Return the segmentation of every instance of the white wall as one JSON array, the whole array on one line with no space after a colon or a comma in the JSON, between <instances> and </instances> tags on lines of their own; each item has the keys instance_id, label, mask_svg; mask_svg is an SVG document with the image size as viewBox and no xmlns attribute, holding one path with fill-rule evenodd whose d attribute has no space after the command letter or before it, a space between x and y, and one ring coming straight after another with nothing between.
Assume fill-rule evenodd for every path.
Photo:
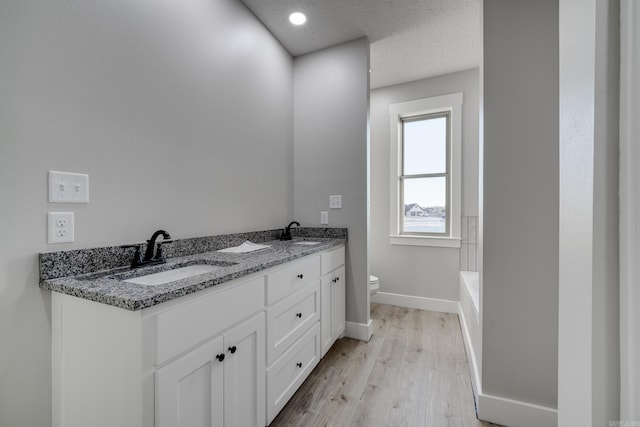
<instances>
[{"instance_id":1,"label":"white wall","mask_svg":"<svg viewBox=\"0 0 640 427\"><path fill-rule=\"evenodd\" d=\"M618 0L560 0L560 251L559 288L558 425L605 425L620 418L619 309L618 191L619 77L620 4ZM576 49L576 39L581 41L580 49Z\"/></svg>"},{"instance_id":2,"label":"white wall","mask_svg":"<svg viewBox=\"0 0 640 427\"><path fill-rule=\"evenodd\" d=\"M294 217L304 225L320 226L320 211L329 211L329 226L348 228L349 237L346 268L347 280L346 295L347 299L346 314L348 322L365 325L369 322L367 248L368 221L367 208L368 199L367 168L369 89L369 45L367 39L360 39L294 58ZM329 195L342 195L343 208L329 210Z\"/></svg>"},{"instance_id":3,"label":"white wall","mask_svg":"<svg viewBox=\"0 0 640 427\"><path fill-rule=\"evenodd\" d=\"M157 228L166 228L175 238L286 226L293 214L292 58L246 8L235 0L160 2L152 0L130 1L96 1L23 0L0 2L0 95L0 237L0 426L46 426L51 424L50 295L38 288L37 252L144 240ZM47 171L51 169L90 174L90 205L51 205L47 203ZM76 212L76 243L53 246L46 244L46 212L55 210Z\"/></svg>"},{"instance_id":4,"label":"white wall","mask_svg":"<svg viewBox=\"0 0 640 427\"><path fill-rule=\"evenodd\" d=\"M484 146L483 187L483 285L482 392L486 395L550 409L543 414L545 421L537 423L521 419L488 419L506 425L547 425L555 421L554 410L557 404L558 296L558 0L542 0L533 2L525 0L484 0L483 15L483 84ZM481 418L484 410L480 401Z\"/></svg>"},{"instance_id":5,"label":"white wall","mask_svg":"<svg viewBox=\"0 0 640 427\"><path fill-rule=\"evenodd\" d=\"M371 240L371 272L380 278L380 292L458 301L458 276L460 257L460 249L391 245L389 241L390 208L389 113L389 104L459 92L463 93L462 140L462 216L474 216L478 213L478 71L475 69L377 89L371 91Z\"/></svg>"}]
</instances>

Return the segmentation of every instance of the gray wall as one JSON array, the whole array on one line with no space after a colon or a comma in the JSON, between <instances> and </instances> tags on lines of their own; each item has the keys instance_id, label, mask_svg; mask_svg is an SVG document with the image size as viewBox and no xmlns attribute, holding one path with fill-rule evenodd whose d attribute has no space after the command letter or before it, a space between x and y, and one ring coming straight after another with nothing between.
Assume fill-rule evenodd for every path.
<instances>
[{"instance_id":1,"label":"gray wall","mask_svg":"<svg viewBox=\"0 0 640 427\"><path fill-rule=\"evenodd\" d=\"M2 65L0 112L0 286L0 426L46 426L51 424L50 295L38 288L37 252L139 241L148 237L155 229L166 228L175 238L284 226L293 215L292 58L269 33L237 0L161 2L155 1L28 1L0 1L0 61ZM47 170L89 173L91 200L90 205L51 205L47 203ZM76 243L56 246L46 244L46 211L75 211L76 215Z\"/></svg>"},{"instance_id":2,"label":"gray wall","mask_svg":"<svg viewBox=\"0 0 640 427\"><path fill-rule=\"evenodd\" d=\"M295 58L294 63L294 217L304 225L320 226L320 211L329 211L329 226L347 227L349 234L347 261L346 315L349 322L367 324L369 320L367 250L368 219L367 210L368 197L367 168L369 79L369 44L365 38L353 41ZM329 210L329 195L342 195L343 208Z\"/></svg>"},{"instance_id":3,"label":"gray wall","mask_svg":"<svg viewBox=\"0 0 640 427\"><path fill-rule=\"evenodd\" d=\"M482 379L483 393L553 408L557 406L558 298L558 128L558 0L484 0L483 20L484 54L484 123L483 280L483 334Z\"/></svg>"},{"instance_id":4,"label":"gray wall","mask_svg":"<svg viewBox=\"0 0 640 427\"><path fill-rule=\"evenodd\" d=\"M390 218L389 104L459 92L463 92L462 145L462 216L474 216L478 214L478 89L479 83L478 70L474 69L377 89L371 91L371 213L371 272L380 278L380 291L422 297L450 300L458 300L459 249L393 245L389 244Z\"/></svg>"}]
</instances>

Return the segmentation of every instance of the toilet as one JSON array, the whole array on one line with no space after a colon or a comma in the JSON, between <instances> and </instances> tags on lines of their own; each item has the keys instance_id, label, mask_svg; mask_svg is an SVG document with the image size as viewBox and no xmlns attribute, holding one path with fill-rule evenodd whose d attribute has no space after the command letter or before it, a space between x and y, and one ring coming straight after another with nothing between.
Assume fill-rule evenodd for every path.
<instances>
[{"instance_id":1,"label":"toilet","mask_svg":"<svg viewBox=\"0 0 640 427\"><path fill-rule=\"evenodd\" d=\"M370 296L372 296L378 292L379 288L379 280L377 276L371 275L370 276L369 284L370 292Z\"/></svg>"}]
</instances>

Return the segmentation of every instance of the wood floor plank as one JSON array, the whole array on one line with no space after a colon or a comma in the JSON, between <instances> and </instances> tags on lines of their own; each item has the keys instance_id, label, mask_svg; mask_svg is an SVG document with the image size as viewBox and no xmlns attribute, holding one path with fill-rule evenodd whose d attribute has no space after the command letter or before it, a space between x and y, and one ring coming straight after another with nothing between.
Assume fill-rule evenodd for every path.
<instances>
[{"instance_id":1,"label":"wood floor plank","mask_svg":"<svg viewBox=\"0 0 640 427\"><path fill-rule=\"evenodd\" d=\"M350 427L355 426L378 427L486 427L494 424L477 421L467 361L458 317L454 314L440 313L372 303L371 310L373 338L367 343L347 338L338 340L272 423L271 427L293 426L308 427Z\"/></svg>"}]
</instances>

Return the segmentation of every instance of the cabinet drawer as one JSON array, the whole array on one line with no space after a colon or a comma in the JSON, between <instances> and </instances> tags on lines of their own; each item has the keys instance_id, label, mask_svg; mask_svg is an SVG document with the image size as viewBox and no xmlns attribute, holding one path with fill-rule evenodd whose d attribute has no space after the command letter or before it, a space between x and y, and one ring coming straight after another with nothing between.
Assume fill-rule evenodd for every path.
<instances>
[{"instance_id":1,"label":"cabinet drawer","mask_svg":"<svg viewBox=\"0 0 640 427\"><path fill-rule=\"evenodd\" d=\"M155 316L155 352L154 363L159 365L201 342L213 336L264 308L264 296L265 290L264 277L259 277L244 283L241 283L159 314Z\"/></svg>"},{"instance_id":2,"label":"cabinet drawer","mask_svg":"<svg viewBox=\"0 0 640 427\"><path fill-rule=\"evenodd\" d=\"M267 402L268 424L270 424L275 417L303 382L317 364L320 356L320 326L317 321L314 326L281 357L271 368L267 370Z\"/></svg>"},{"instance_id":3,"label":"cabinet drawer","mask_svg":"<svg viewBox=\"0 0 640 427\"><path fill-rule=\"evenodd\" d=\"M320 259L318 255L307 257L270 274L267 277L267 306L283 298L299 289L304 285L319 279L320 273Z\"/></svg>"},{"instance_id":4,"label":"cabinet drawer","mask_svg":"<svg viewBox=\"0 0 640 427\"><path fill-rule=\"evenodd\" d=\"M320 281L315 282L273 306L267 310L267 365L271 364L282 354L301 336L305 333L311 325L319 320L320 316L319 312L320 308Z\"/></svg>"},{"instance_id":5,"label":"cabinet drawer","mask_svg":"<svg viewBox=\"0 0 640 427\"><path fill-rule=\"evenodd\" d=\"M321 275L324 275L337 268L345 264L345 250L344 246L343 246L328 252L321 254Z\"/></svg>"}]
</instances>

